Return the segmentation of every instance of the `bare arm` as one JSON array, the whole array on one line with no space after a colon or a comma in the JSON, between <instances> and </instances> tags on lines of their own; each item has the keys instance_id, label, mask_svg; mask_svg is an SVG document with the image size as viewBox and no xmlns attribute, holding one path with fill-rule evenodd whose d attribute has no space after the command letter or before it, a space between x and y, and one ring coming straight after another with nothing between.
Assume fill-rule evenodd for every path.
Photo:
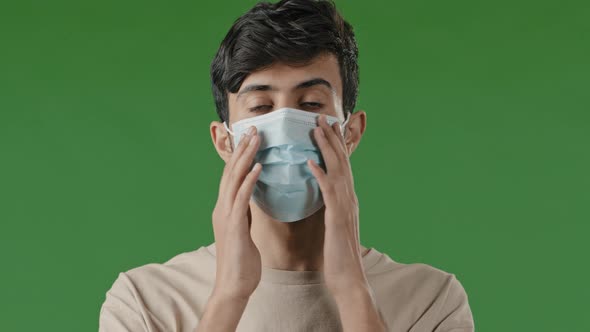
<instances>
[{"instance_id":1,"label":"bare arm","mask_svg":"<svg viewBox=\"0 0 590 332\"><path fill-rule=\"evenodd\" d=\"M359 286L349 288L345 291L337 293L333 293L339 312L344 332L353 331L363 331L386 332L387 327L378 310L372 293L368 285L359 283Z\"/></svg>"},{"instance_id":2,"label":"bare arm","mask_svg":"<svg viewBox=\"0 0 590 332\"><path fill-rule=\"evenodd\" d=\"M232 297L216 294L214 291L208 301L205 312L195 332L218 332L235 331L245 308L249 298Z\"/></svg>"}]
</instances>

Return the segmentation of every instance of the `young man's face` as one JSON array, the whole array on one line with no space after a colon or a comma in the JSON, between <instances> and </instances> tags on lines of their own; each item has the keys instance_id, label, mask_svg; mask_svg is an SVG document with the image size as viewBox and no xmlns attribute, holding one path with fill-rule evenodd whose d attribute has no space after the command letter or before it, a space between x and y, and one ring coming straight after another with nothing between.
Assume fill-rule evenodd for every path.
<instances>
[{"instance_id":1,"label":"young man's face","mask_svg":"<svg viewBox=\"0 0 590 332\"><path fill-rule=\"evenodd\" d=\"M305 65L293 66L282 63L276 63L266 68L252 73L244 80L237 93L228 93L229 117L227 122L229 129L233 123L243 119L260 115L285 107L334 116L344 122L344 117L342 105L342 82L337 58L332 54L321 54ZM351 114L347 127L347 148L350 154L358 143L365 128L365 114L362 110ZM231 156L233 140L228 136L220 122L214 121L211 125L211 132L214 143L222 158L227 162Z\"/></svg>"}]
</instances>

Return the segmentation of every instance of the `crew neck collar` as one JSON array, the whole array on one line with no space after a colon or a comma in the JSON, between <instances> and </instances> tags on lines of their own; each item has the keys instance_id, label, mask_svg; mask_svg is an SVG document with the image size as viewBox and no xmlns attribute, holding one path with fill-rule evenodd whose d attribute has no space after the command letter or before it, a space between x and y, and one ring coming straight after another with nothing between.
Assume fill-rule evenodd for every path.
<instances>
[{"instance_id":1,"label":"crew neck collar","mask_svg":"<svg viewBox=\"0 0 590 332\"><path fill-rule=\"evenodd\" d=\"M264 266L262 266L261 277L261 282L265 282L279 284L297 285L312 284L321 284L325 283L324 276L322 271L298 271L275 269ZM368 251L362 258L363 267L366 272L376 264L383 254L374 248L370 246ZM216 244L214 242L205 247L207 253L215 259L216 257Z\"/></svg>"}]
</instances>

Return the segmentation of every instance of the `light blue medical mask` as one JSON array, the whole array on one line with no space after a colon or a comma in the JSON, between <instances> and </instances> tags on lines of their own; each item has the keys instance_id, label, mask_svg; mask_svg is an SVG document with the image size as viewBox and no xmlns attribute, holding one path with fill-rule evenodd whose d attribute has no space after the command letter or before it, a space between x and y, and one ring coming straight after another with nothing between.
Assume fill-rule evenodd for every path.
<instances>
[{"instance_id":1,"label":"light blue medical mask","mask_svg":"<svg viewBox=\"0 0 590 332\"><path fill-rule=\"evenodd\" d=\"M317 126L317 118L319 114L291 108L282 108L265 114L237 121L232 126L232 132L224 121L225 128L233 137L234 148L238 145L242 134L251 126L255 126L259 135L260 143L254 162L258 162L263 166L252 195L254 202L266 213L279 221L290 222L301 220L311 215L320 209L324 204L319 185L307 165L307 159L311 159L325 170L324 162L319 148L314 143L313 129ZM338 118L331 116L326 116L329 125L339 122ZM339 125L343 136L350 114L349 112L346 121Z\"/></svg>"}]
</instances>

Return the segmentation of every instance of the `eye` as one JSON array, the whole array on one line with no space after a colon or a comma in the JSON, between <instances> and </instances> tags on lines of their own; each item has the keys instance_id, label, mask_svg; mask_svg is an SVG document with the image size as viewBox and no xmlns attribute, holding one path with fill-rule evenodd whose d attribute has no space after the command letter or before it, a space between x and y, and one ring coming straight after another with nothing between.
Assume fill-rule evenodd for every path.
<instances>
[{"instance_id":1,"label":"eye","mask_svg":"<svg viewBox=\"0 0 590 332\"><path fill-rule=\"evenodd\" d=\"M249 108L249 111L252 112L262 111L264 109L272 109L273 106L271 105L257 105L257 106Z\"/></svg>"},{"instance_id":2,"label":"eye","mask_svg":"<svg viewBox=\"0 0 590 332\"><path fill-rule=\"evenodd\" d=\"M301 103L302 106L313 109L319 109L323 107L323 104L318 102L305 102Z\"/></svg>"}]
</instances>

